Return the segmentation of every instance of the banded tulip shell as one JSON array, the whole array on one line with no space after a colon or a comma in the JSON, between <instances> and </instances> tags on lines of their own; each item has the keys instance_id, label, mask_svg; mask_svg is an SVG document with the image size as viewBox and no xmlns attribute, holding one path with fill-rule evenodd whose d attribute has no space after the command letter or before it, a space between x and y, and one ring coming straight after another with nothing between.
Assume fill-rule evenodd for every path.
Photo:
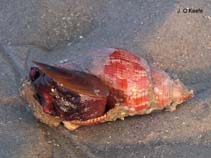
<instances>
[{"instance_id":1,"label":"banded tulip shell","mask_svg":"<svg viewBox=\"0 0 211 158\"><path fill-rule=\"evenodd\" d=\"M127 50L112 48L108 48L106 49L102 49L83 56L75 60L71 60L67 63L53 66L38 62L33 62L39 67L32 67L29 74L30 80L31 81L24 84L22 93L30 104L35 116L42 122L56 126L62 122L66 128L73 130L84 125L92 125L109 121L114 121L117 119L123 119L128 116L148 114L156 110L167 109L171 111L175 110L177 105L185 101L193 96L193 91L188 89L178 80L172 80L168 74L154 66L150 66L144 59Z\"/></svg>"}]
</instances>

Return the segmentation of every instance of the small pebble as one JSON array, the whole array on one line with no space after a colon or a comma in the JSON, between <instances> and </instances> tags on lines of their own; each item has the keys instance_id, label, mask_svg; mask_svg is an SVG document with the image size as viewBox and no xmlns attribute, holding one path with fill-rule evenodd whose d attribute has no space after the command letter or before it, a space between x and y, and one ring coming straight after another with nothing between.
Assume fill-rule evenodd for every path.
<instances>
[{"instance_id":1,"label":"small pebble","mask_svg":"<svg viewBox=\"0 0 211 158\"><path fill-rule=\"evenodd\" d=\"M59 63L62 64L68 62L68 59L62 59L64 60L60 60Z\"/></svg>"},{"instance_id":2,"label":"small pebble","mask_svg":"<svg viewBox=\"0 0 211 158\"><path fill-rule=\"evenodd\" d=\"M61 145L54 143L54 146L59 147Z\"/></svg>"},{"instance_id":3,"label":"small pebble","mask_svg":"<svg viewBox=\"0 0 211 158\"><path fill-rule=\"evenodd\" d=\"M70 42L66 45L71 46L73 44Z\"/></svg>"}]
</instances>

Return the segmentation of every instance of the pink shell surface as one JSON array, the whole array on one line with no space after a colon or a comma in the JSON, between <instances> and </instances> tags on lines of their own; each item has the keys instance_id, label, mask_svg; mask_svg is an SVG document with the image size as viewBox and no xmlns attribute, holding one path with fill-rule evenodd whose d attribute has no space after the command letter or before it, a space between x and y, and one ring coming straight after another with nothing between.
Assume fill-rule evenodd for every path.
<instances>
[{"instance_id":1,"label":"pink shell surface","mask_svg":"<svg viewBox=\"0 0 211 158\"><path fill-rule=\"evenodd\" d=\"M130 110L140 111L150 106L150 99L149 92L151 88L151 80L149 72L149 68L145 60L128 51L127 51L120 49L113 49L113 50L107 57L105 61L103 70L101 75L100 76L107 82L109 86L117 90L122 93L124 97L122 102L120 101L122 106L123 105L128 106Z\"/></svg>"}]
</instances>

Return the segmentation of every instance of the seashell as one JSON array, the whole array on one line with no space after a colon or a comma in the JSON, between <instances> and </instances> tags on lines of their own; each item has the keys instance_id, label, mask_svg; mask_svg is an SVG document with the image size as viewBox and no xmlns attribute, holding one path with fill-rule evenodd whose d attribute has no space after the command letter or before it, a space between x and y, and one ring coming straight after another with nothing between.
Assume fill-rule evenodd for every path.
<instances>
[{"instance_id":1,"label":"seashell","mask_svg":"<svg viewBox=\"0 0 211 158\"><path fill-rule=\"evenodd\" d=\"M39 67L31 67L29 74L30 81L26 81L23 85L22 95L24 96L29 103L34 114L40 121L53 126L57 126L61 123L70 130L73 130L81 126L93 125L109 121L114 121L118 119L123 119L128 116L148 114L156 110L166 109L173 112L178 104L180 104L193 96L193 90L189 90L178 80L172 80L167 73L154 66L149 65L144 59L126 50L114 48L105 48L85 55L76 60L72 61L69 58L68 63L53 66L35 61L33 62Z\"/></svg>"}]
</instances>

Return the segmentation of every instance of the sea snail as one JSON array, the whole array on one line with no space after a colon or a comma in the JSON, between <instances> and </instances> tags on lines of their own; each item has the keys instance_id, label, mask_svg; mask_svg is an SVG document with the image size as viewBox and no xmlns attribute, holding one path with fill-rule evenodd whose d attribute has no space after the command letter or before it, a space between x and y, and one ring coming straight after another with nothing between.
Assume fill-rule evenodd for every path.
<instances>
[{"instance_id":1,"label":"sea snail","mask_svg":"<svg viewBox=\"0 0 211 158\"><path fill-rule=\"evenodd\" d=\"M169 109L171 111L175 110L177 105L185 101L193 96L193 91L188 89L178 80L172 80L167 73L155 67L148 64L144 59L129 51L117 48L107 48L85 54L66 63L52 66L40 62L34 61L37 67L31 67L29 74L30 81L22 92L30 104L37 118L43 122L50 124L49 119L45 120L47 117L53 118L57 121L57 125L62 122L66 128L73 130L84 125L92 125L109 121L114 121L117 119L123 119L128 116L148 114L155 110ZM31 94L25 90L30 87L33 89L33 99Z\"/></svg>"}]
</instances>

